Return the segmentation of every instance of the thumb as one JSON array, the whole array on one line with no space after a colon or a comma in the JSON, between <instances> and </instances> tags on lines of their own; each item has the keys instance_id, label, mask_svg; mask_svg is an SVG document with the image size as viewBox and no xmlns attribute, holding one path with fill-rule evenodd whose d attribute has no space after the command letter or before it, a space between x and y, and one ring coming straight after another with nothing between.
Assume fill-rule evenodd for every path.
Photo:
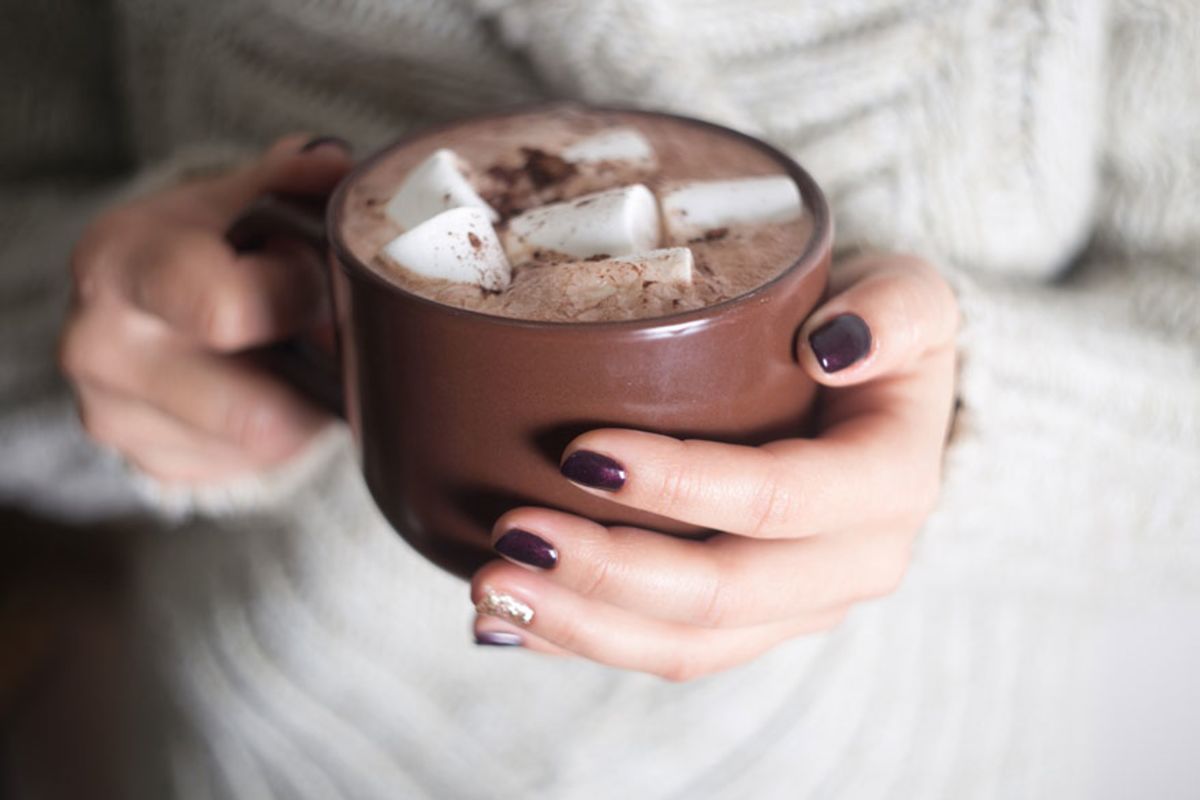
<instances>
[{"instance_id":1,"label":"thumb","mask_svg":"<svg viewBox=\"0 0 1200 800\"><path fill-rule=\"evenodd\" d=\"M893 254L874 254L857 258L839 268L838 281L842 287L810 316L799 333L798 356L803 367L817 382L829 386L844 386L862 383L882 376L900 373L917 363L925 354L953 346L959 323L958 305L951 289L932 264L913 256Z\"/></svg>"},{"instance_id":2,"label":"thumb","mask_svg":"<svg viewBox=\"0 0 1200 800\"><path fill-rule=\"evenodd\" d=\"M213 222L223 230L256 199L268 193L320 196L329 193L353 166L349 143L334 137L315 137L303 134L293 134L279 139L265 151L258 160L209 181L202 189L208 196L206 206L218 216Z\"/></svg>"}]
</instances>

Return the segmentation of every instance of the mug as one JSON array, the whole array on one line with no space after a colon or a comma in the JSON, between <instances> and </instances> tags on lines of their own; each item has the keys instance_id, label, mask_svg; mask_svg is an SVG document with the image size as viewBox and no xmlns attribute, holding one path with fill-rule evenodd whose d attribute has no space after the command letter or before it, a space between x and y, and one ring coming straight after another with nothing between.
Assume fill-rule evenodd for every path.
<instances>
[{"instance_id":1,"label":"mug","mask_svg":"<svg viewBox=\"0 0 1200 800\"><path fill-rule=\"evenodd\" d=\"M495 556L489 545L491 527L499 515L522 504L551 507L610 524L633 525L675 535L704 536L707 530L629 508L577 488L560 475L559 462L565 446L578 434L599 427L625 427L684 437L751 445L808 433L816 386L797 363L797 331L825 291L833 241L832 221L823 194L808 173L782 152L745 134L703 121L656 112L606 108L599 111L673 118L749 144L770 156L797 184L814 229L807 245L780 275L743 295L711 306L661 317L620 321L567 323L501 318L446 305L407 292L358 259L340 236L349 188L389 152L437 137L449 124L403 137L360 163L335 189L324 209L323 237L309 213L275 199L247 213L230 234L242 247L273 233L297 234L319 240L327 255L337 331L337 365L321 365L310 346L292 343L273 352L277 368L327 406L342 406L355 438L365 483L384 517L418 552L450 572L466 577ZM340 374L340 391L322 372Z\"/></svg>"}]
</instances>

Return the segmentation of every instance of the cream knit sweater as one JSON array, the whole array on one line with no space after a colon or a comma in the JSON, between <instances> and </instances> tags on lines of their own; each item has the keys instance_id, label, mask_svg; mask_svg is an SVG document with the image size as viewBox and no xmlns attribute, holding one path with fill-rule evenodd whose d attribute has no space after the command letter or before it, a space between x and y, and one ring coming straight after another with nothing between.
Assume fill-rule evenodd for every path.
<instances>
[{"instance_id":1,"label":"cream knit sweater","mask_svg":"<svg viewBox=\"0 0 1200 800\"><path fill-rule=\"evenodd\" d=\"M1130 726L1112 669L1112 619L1162 604L1200 608L1200 9L1192 0L212 0L45 0L7 8L0 30L0 170L0 500L75 519L136 515L150 529L137 599L145 645L137 693L143 702L132 798L1030 798L1187 796L1197 787L1125 795L1113 764L1148 773L1118 735ZM340 429L280 474L208 492L168 492L135 479L83 438L51 356L67 293L66 254L82 223L118 193L148 188L297 128L346 136L363 150L431 121L552 96L677 110L754 131L793 153L823 184L836 211L839 245L913 248L942 264L961 289L966 318L960 434L948 453L944 500L924 532L913 569L896 596L858 609L837 632L791 643L743 668L681 686L584 663L472 647L467 587L417 558L372 509Z\"/></svg>"}]
</instances>

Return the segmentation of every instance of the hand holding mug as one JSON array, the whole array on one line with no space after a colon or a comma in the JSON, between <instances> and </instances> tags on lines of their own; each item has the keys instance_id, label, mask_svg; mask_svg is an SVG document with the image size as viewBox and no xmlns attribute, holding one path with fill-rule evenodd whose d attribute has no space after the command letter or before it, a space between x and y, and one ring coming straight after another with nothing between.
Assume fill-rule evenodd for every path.
<instances>
[{"instance_id":1,"label":"hand holding mug","mask_svg":"<svg viewBox=\"0 0 1200 800\"><path fill-rule=\"evenodd\" d=\"M291 337L327 319L329 304L324 294L324 266L311 246L279 238L264 250L239 254L225 238L228 228L252 201L270 192L324 196L352 166L346 149L334 140L295 135L280 140L256 162L216 177L193 181L133 201L102 214L85 232L72 257L74 284L72 309L60 340L60 363L75 389L84 427L97 440L114 448L144 472L164 481L196 484L219 482L289 460L328 419L281 380L261 368L242 351Z\"/></svg>"},{"instance_id":2,"label":"hand holding mug","mask_svg":"<svg viewBox=\"0 0 1200 800\"><path fill-rule=\"evenodd\" d=\"M936 497L941 453L952 396L957 306L937 271L912 257L862 257L838 271L831 298L819 306L832 247L832 224L822 195L809 176L782 153L732 130L669 115L565 106L466 121L406 137L350 170L348 155L335 143L289 136L254 165L159 193L108 212L90 227L74 254L75 303L61 343L63 368L75 384L86 429L155 477L189 483L217 481L284 462L328 420L248 352L330 321L320 266L298 227L270 213L256 215L268 236L265 248L239 253L226 236L248 205L268 193L332 197L326 216L347 417L359 445L365 481L383 514L421 554L471 580L480 643L517 643L682 680L744 662L784 639L835 625L855 602L887 592L901 579L912 539ZM666 316L595 322L552 322L506 318L455 307L407 291L346 236L378 209L386 176L422 160L448 137L469 148L489 126L516 132L584 122L647 125L716 149L701 169L721 169L721 154L736 154L791 176L811 227L805 245L785 252L782 272L743 295ZM676 170L693 168L670 153ZM704 252L707 235L688 244Z\"/></svg>"},{"instance_id":3,"label":"hand holding mug","mask_svg":"<svg viewBox=\"0 0 1200 800\"><path fill-rule=\"evenodd\" d=\"M705 541L685 540L630 526L606 527L578 516L529 506L506 513L494 526L493 547L508 560L491 562L472 578L472 597L481 611L474 628L482 644L521 644L540 652L577 655L607 664L684 681L746 662L787 639L835 627L855 604L890 593L902 581L914 538L938 496L942 452L952 405L958 311L953 295L935 269L915 257L873 254L843 266L833 274L833 296L814 312L802 331L801 365L822 388L816 439L783 439L756 448L677 438L630 430L608 429L587 432L567 446L561 472L582 490L634 508L721 531Z\"/></svg>"}]
</instances>

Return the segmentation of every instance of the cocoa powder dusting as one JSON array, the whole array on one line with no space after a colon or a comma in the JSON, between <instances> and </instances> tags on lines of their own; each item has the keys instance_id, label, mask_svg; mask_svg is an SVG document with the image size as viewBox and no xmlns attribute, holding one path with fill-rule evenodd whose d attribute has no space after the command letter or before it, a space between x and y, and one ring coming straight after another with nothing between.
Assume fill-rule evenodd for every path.
<instances>
[{"instance_id":1,"label":"cocoa powder dusting","mask_svg":"<svg viewBox=\"0 0 1200 800\"><path fill-rule=\"evenodd\" d=\"M521 148L526 158L524 168L535 188L540 189L565 181L577 172L576 166L557 155L535 148Z\"/></svg>"},{"instance_id":2,"label":"cocoa powder dusting","mask_svg":"<svg viewBox=\"0 0 1200 800\"><path fill-rule=\"evenodd\" d=\"M599 262L614 258L608 252L581 259L542 248L521 263L513 263L510 284L502 291L487 291L478 286L426 278L400 270L378 256L381 246L403 231L381 213L383 205L410 171L436 147L451 148L474 167L475 189L498 214L494 229L504 239L509 219L530 209L561 202L583 207L592 201L584 195L641 182L656 193L679 181L710 180L776 174L780 168L769 155L704 129L671 120L616 114L597 121L592 115L572 110L489 120L439 132L436 136L388 157L353 188L345 213L345 234L353 252L375 269L407 290L440 303L503 317L561 322L582 322L652 317L696 309L736 297L773 278L795 259L811 235L812 219L806 216L802 225L740 225L707 229L687 244L694 258L693 282L686 286L644 279L640 274L626 284L596 279L596 270L574 271L564 264L575 261ZM561 156L562 148L583 137L623 123L635 126L650 140L658 156L657 166L650 168L619 162L570 163ZM466 236L473 254L482 254L486 244L478 233L462 229L452 235ZM685 245L664 235L657 247Z\"/></svg>"}]
</instances>

